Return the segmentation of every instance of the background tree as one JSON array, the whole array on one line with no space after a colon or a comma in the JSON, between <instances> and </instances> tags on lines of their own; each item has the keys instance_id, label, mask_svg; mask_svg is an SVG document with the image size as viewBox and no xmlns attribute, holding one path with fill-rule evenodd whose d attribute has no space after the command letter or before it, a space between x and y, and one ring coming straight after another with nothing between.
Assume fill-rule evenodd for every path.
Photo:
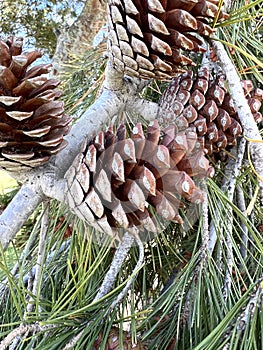
<instances>
[{"instance_id":1,"label":"background tree","mask_svg":"<svg viewBox=\"0 0 263 350\"><path fill-rule=\"evenodd\" d=\"M27 41L27 45L40 48L47 54L47 58L53 55L56 47L57 37L61 31L64 31L67 26L70 26L80 13L83 6L83 1L38 1L40 0L32 1L23 0L19 1L10 1L6 0L1 2L0 9L1 14L0 25L2 35L21 35L25 37Z\"/></svg>"},{"instance_id":2,"label":"background tree","mask_svg":"<svg viewBox=\"0 0 263 350\"><path fill-rule=\"evenodd\" d=\"M207 181L203 204L179 209L184 221L183 226L171 223L157 235L143 243L141 236L125 233L120 245L107 235L101 236L98 230L70 213L64 202L64 174L70 166L79 152L83 140L91 138L117 117L129 127L140 120L145 124L164 113L156 103L168 83L123 77L122 73L112 70L109 64L105 73L106 59L102 55L105 45L74 57L76 47L70 59L66 56L67 69L71 63L71 72L61 73L67 112L78 119L67 137L69 145L42 168L26 173L13 173L14 177L23 185L2 214L0 220L0 237L3 248L1 259L1 348L33 349L102 348L116 349L137 344L136 348L165 349L262 349L262 314L260 310L262 298L262 243L261 239L262 209L261 197L262 175L262 148L260 130L255 123L234 67L242 78L251 79L256 86L262 84L262 62L261 23L262 1L251 2L237 1L229 4L230 17L222 22L214 23L217 29L216 38L210 42L218 57L215 67L220 63L227 80L229 90L236 105L244 135L230 152L228 160L215 163L216 175ZM199 54L191 56L199 68L210 60ZM81 23L75 23L64 37L75 36L76 28L83 28ZM57 54L58 62L62 62L64 55ZM129 329L131 337L122 331ZM99 92L105 75L103 90ZM104 5L97 1L98 8Z\"/></svg>"}]
</instances>

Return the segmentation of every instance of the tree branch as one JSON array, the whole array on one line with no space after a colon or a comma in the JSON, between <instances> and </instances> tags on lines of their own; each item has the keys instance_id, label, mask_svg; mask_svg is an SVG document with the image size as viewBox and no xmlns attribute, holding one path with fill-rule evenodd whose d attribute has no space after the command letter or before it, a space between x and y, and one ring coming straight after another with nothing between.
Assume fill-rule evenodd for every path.
<instances>
[{"instance_id":1,"label":"tree branch","mask_svg":"<svg viewBox=\"0 0 263 350\"><path fill-rule=\"evenodd\" d=\"M27 313L33 312L35 306L34 299L40 289L42 271L44 263L45 263L45 247L47 235L49 224L49 201L46 201L42 203L42 213L41 226L39 243L38 248L38 253L36 265L35 270L34 280L32 288L32 295L29 299L27 306Z\"/></svg>"},{"instance_id":2,"label":"tree branch","mask_svg":"<svg viewBox=\"0 0 263 350\"><path fill-rule=\"evenodd\" d=\"M123 263L124 262L131 247L134 241L134 237L128 232L127 231L124 235L123 239L119 245L117 250L116 251L112 262L109 271L108 271L98 292L93 301L94 302L100 299L110 292Z\"/></svg>"},{"instance_id":3,"label":"tree branch","mask_svg":"<svg viewBox=\"0 0 263 350\"><path fill-rule=\"evenodd\" d=\"M235 157L229 157L225 171L222 185L221 190L226 193L228 198L230 202L232 202L236 185L236 181L239 175L242 164L246 146L246 140L242 138L239 144L238 149L232 149L231 154ZM209 229L209 242L208 249L211 255L212 254L217 240L218 235L220 236L223 229L222 223L219 221L212 220ZM214 217L220 218L219 210L221 210L222 206L220 201L218 201L218 205L219 209L215 213Z\"/></svg>"},{"instance_id":4,"label":"tree branch","mask_svg":"<svg viewBox=\"0 0 263 350\"><path fill-rule=\"evenodd\" d=\"M106 313L108 314L118 306L121 302L127 293L130 289L135 279L138 274L139 270L142 266L144 261L144 247L142 242L138 235L136 235L135 240L139 248L139 258L135 267L132 275L131 275L129 280L126 285L121 292L113 302L110 307L109 311Z\"/></svg>"},{"instance_id":5,"label":"tree branch","mask_svg":"<svg viewBox=\"0 0 263 350\"><path fill-rule=\"evenodd\" d=\"M28 325L22 324L18 327L16 328L12 331L2 340L0 344L0 348L1 350L5 350L8 349L9 345L14 341L16 337L22 338L25 334L30 333L36 334L42 331L47 331L47 330L52 328L53 326L48 325L46 326L41 326L37 323L33 323L35 324L30 324Z\"/></svg>"},{"instance_id":6,"label":"tree branch","mask_svg":"<svg viewBox=\"0 0 263 350\"><path fill-rule=\"evenodd\" d=\"M40 187L39 178L31 178L31 181L25 184L14 197L8 206L0 216L0 243L4 249L6 249L10 241L14 238L16 234L29 217L34 211L37 207L44 199L45 197Z\"/></svg>"},{"instance_id":7,"label":"tree branch","mask_svg":"<svg viewBox=\"0 0 263 350\"><path fill-rule=\"evenodd\" d=\"M240 249L241 255L244 261L247 258L248 252L247 253L248 247L248 228L244 222L242 221L240 224L242 235L241 243L242 242ZM245 217L247 217L246 206L244 195L244 193L240 185L236 187L237 203L237 204L240 210Z\"/></svg>"}]
</instances>

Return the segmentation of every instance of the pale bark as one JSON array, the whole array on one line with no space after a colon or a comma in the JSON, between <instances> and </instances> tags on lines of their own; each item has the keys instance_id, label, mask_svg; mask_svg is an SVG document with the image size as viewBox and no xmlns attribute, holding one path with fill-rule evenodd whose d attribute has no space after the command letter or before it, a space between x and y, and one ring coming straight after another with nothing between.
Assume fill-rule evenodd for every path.
<instances>
[{"instance_id":1,"label":"pale bark","mask_svg":"<svg viewBox=\"0 0 263 350\"><path fill-rule=\"evenodd\" d=\"M42 190L40 186L39 179L32 177L30 182L26 183L15 196L11 202L1 215L0 218L0 242L2 245L3 249L6 249L9 243L15 236L21 227L38 206L44 199L45 197Z\"/></svg>"},{"instance_id":2,"label":"pale bark","mask_svg":"<svg viewBox=\"0 0 263 350\"><path fill-rule=\"evenodd\" d=\"M234 201L233 200L237 180L240 174L241 169L244 155L246 147L246 143L245 139L241 139L240 143L238 148L232 149L231 153L234 157L229 157L227 165L225 171L223 181L221 188L222 192L226 194L230 203ZM218 211L217 209L214 215L215 219L211 221L209 229L209 242L208 249L211 255L212 254L217 240L222 234L224 227L221 222L220 219L221 218L220 211L223 211L221 202L218 200ZM226 208L227 217L232 215L232 211L230 208ZM217 217L219 220L216 220Z\"/></svg>"}]
</instances>

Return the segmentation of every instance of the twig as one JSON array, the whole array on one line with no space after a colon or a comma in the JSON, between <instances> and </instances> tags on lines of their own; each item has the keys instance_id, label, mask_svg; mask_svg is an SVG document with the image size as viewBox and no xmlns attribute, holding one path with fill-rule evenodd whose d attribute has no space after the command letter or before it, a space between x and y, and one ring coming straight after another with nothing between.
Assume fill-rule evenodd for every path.
<instances>
[{"instance_id":1,"label":"twig","mask_svg":"<svg viewBox=\"0 0 263 350\"><path fill-rule=\"evenodd\" d=\"M233 225L232 222L233 220L232 209L230 205L226 205L226 208L223 209L220 201L218 204L219 208L214 217L216 218L220 218L219 211L224 210L222 211L226 214L224 224L222 222L218 222L213 219L210 225L210 229L209 248L210 254L212 254L218 236L221 236L223 233L223 229L225 226L225 244L227 251L226 257L227 261L226 268L226 273L224 281L223 290L223 296L226 301L231 289L232 272L234 261L233 255L232 238L232 229ZM226 193L228 198L229 202L233 202L234 193L236 185L236 180L239 176L245 152L246 140L242 138L237 149L233 149L231 153L235 157L229 157L225 171L221 189Z\"/></svg>"},{"instance_id":2,"label":"twig","mask_svg":"<svg viewBox=\"0 0 263 350\"><path fill-rule=\"evenodd\" d=\"M70 64L73 55L84 56L85 52L93 50L93 39L97 33L102 23L106 23L106 7L104 1L98 0L93 0L91 1L86 1L79 16L75 22L69 26L65 26L57 39L56 51L55 52L52 61L55 70L60 76L67 72L67 68Z\"/></svg>"},{"instance_id":3,"label":"twig","mask_svg":"<svg viewBox=\"0 0 263 350\"><path fill-rule=\"evenodd\" d=\"M38 248L38 253L35 271L35 276L32 289L32 295L33 295L29 300L28 304L27 305L27 313L28 313L32 312L35 306L33 302L34 300L34 295L35 297L40 289L42 271L45 260L45 250L46 240L49 224L49 201L47 201L42 203L42 218L41 223L40 238Z\"/></svg>"},{"instance_id":4,"label":"twig","mask_svg":"<svg viewBox=\"0 0 263 350\"><path fill-rule=\"evenodd\" d=\"M100 299L106 295L112 288L112 287L115 282L122 265L125 260L130 249L133 244L134 240L134 237L128 232L126 232L123 237L123 239L119 245L116 251L112 262L110 268L105 277L100 287L98 292L93 301L94 302Z\"/></svg>"},{"instance_id":5,"label":"twig","mask_svg":"<svg viewBox=\"0 0 263 350\"><path fill-rule=\"evenodd\" d=\"M232 276L234 260L233 252L232 235L233 219L233 215L232 210L230 205L227 205L226 208L228 214L226 217L224 225L226 229L226 241L225 243L227 252L226 257L226 263L225 267L226 269L223 288L223 296L224 300L227 300L231 290L232 280Z\"/></svg>"},{"instance_id":6,"label":"twig","mask_svg":"<svg viewBox=\"0 0 263 350\"><path fill-rule=\"evenodd\" d=\"M203 227L202 232L203 232L202 239L202 245L200 249L200 253L202 261L207 259L207 253L209 241L209 228L208 209L208 204L207 193L203 187L202 185L202 187L204 194L204 200L202 204L202 223Z\"/></svg>"},{"instance_id":7,"label":"twig","mask_svg":"<svg viewBox=\"0 0 263 350\"><path fill-rule=\"evenodd\" d=\"M135 279L138 274L139 270L142 266L144 261L144 247L142 242L139 236L137 234L135 237L135 240L139 248L139 258L136 265L134 269L134 271L127 283L126 285L121 292L113 302L110 307L107 313L108 314L118 305L119 305L131 287L131 286Z\"/></svg>"},{"instance_id":8,"label":"twig","mask_svg":"<svg viewBox=\"0 0 263 350\"><path fill-rule=\"evenodd\" d=\"M235 2L232 0L225 0L224 3L223 7L224 11L226 11L228 14L230 11L232 6L233 5L231 4Z\"/></svg>"},{"instance_id":9,"label":"twig","mask_svg":"<svg viewBox=\"0 0 263 350\"><path fill-rule=\"evenodd\" d=\"M246 140L242 138L239 143L238 150L234 149L231 152L232 157L229 157L225 171L222 186L221 188L223 192L226 192L228 199L232 203L236 184L236 180L239 176L245 152ZM223 227L222 223L214 220L212 220L209 229L209 242L208 249L211 255L212 254L217 240L217 236L222 234ZM220 202L218 202L218 210L216 211L214 216L215 218L220 217L220 211L222 210L222 206Z\"/></svg>"},{"instance_id":10,"label":"twig","mask_svg":"<svg viewBox=\"0 0 263 350\"><path fill-rule=\"evenodd\" d=\"M258 301L259 303L260 295L262 295L262 289L261 284L257 289L256 291L251 297L244 311L240 316L237 321L237 330L240 332L244 331L245 328L250 319L253 318Z\"/></svg>"},{"instance_id":11,"label":"twig","mask_svg":"<svg viewBox=\"0 0 263 350\"><path fill-rule=\"evenodd\" d=\"M37 237L37 228L39 224L40 219L38 219L35 224L33 228L29 238L20 256L19 261L15 264L10 273L11 276L14 276L14 278L19 279L19 274L17 274L19 269L19 266L25 262L26 261L35 242ZM8 278L7 278L2 282L0 282L0 294L2 298L1 299L0 305L4 303L6 297L9 290ZM32 274L28 273L27 276L27 280L29 280Z\"/></svg>"},{"instance_id":12,"label":"twig","mask_svg":"<svg viewBox=\"0 0 263 350\"><path fill-rule=\"evenodd\" d=\"M242 242L240 250L242 258L243 258L244 261L247 257L248 241L248 229L246 225L242 219L241 224L242 235L241 240ZM241 186L237 186L236 188L237 200L237 204L240 210L245 217L247 216L246 209L246 205L244 196L244 192L242 190Z\"/></svg>"},{"instance_id":13,"label":"twig","mask_svg":"<svg viewBox=\"0 0 263 350\"><path fill-rule=\"evenodd\" d=\"M46 330L51 328L51 326L50 325L46 326L41 326L37 323L33 323L35 324L28 324L30 325L22 324L13 330L1 341L0 346L0 350L6 350L9 346L15 339L15 338L19 337L19 338L24 336L24 334L29 333L33 333L35 334Z\"/></svg>"},{"instance_id":14,"label":"twig","mask_svg":"<svg viewBox=\"0 0 263 350\"><path fill-rule=\"evenodd\" d=\"M260 307L262 304L262 298L263 294L262 287L262 283L263 277L261 276L257 283L257 288L253 293L248 301L248 302L244 310L241 314L237 319L233 321L226 333L224 338L231 337L233 333L236 337L240 339L240 334L244 333L247 325L249 321L253 319L255 311L257 306ZM230 349L230 344L233 344L233 340L229 339L229 340L223 349L226 350ZM236 327L236 332L233 332L234 327Z\"/></svg>"}]
</instances>

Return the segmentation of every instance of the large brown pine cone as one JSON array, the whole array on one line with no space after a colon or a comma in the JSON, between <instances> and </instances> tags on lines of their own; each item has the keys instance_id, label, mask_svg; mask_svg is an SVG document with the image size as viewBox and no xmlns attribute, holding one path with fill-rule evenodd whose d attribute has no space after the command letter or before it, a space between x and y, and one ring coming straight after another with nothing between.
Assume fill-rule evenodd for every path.
<instances>
[{"instance_id":1,"label":"large brown pine cone","mask_svg":"<svg viewBox=\"0 0 263 350\"><path fill-rule=\"evenodd\" d=\"M173 124L162 131L156 120L148 126L145 133L140 123L136 124L128 137L126 128L122 123L115 133L111 127L105 132L100 132L88 145L84 145L83 151L78 155L65 176L67 183L66 201L73 212L93 226L103 232L113 236L118 228L132 228L137 227L140 231L158 232L158 225L155 219L155 215L168 221L183 223L177 208L184 206L185 201L197 203L203 200L203 193L194 183L192 176L206 177L211 175L211 169L202 149L195 150L195 154L191 154L196 145L197 135L193 127L177 133Z\"/></svg>"},{"instance_id":2,"label":"large brown pine cone","mask_svg":"<svg viewBox=\"0 0 263 350\"><path fill-rule=\"evenodd\" d=\"M210 156L235 145L238 137L242 132L242 128L233 102L227 90L225 80L223 75L213 76L206 67L198 71L196 76L191 70L184 73L173 79L168 87L164 92L159 102L163 115L163 122L169 124L174 123L180 131L189 128L193 128L198 135L196 147L201 149L205 148ZM263 90L253 87L252 81L246 80L242 82L244 91L255 120L257 123L263 120L260 112L261 102L263 98Z\"/></svg>"},{"instance_id":3,"label":"large brown pine cone","mask_svg":"<svg viewBox=\"0 0 263 350\"><path fill-rule=\"evenodd\" d=\"M22 52L23 40L22 38L11 37L6 40L0 40L0 167L10 171L17 171L20 169L28 167L35 167L47 162L52 155L57 153L66 146L66 141L62 138L69 132L69 124L72 119L64 114L64 103L58 100L62 92L56 89L60 82L55 79L49 79L47 75L51 68L51 64L40 64L29 68L34 61L42 56L41 52L37 50L30 52Z\"/></svg>"},{"instance_id":4,"label":"large brown pine cone","mask_svg":"<svg viewBox=\"0 0 263 350\"><path fill-rule=\"evenodd\" d=\"M102 349L101 346L102 341L100 335L98 338L95 342L92 348L92 350L119 350L119 349L123 348L123 350L146 350L142 343L138 340L136 344L135 345L132 341L131 335L128 332L124 331L122 333L122 346L121 348L120 339L120 330L116 327L112 327L108 336L107 342L104 348Z\"/></svg>"},{"instance_id":5,"label":"large brown pine cone","mask_svg":"<svg viewBox=\"0 0 263 350\"><path fill-rule=\"evenodd\" d=\"M229 16L218 9L218 0L209 1L203 0L110 0L108 7L108 20L109 28L108 45L109 57L114 67L119 71L129 75L148 79L153 78L161 79L170 77L181 71L183 66L195 65L188 55L191 52L204 52L200 38L204 37L208 37L214 32L210 25L216 17L221 21Z\"/></svg>"}]
</instances>

